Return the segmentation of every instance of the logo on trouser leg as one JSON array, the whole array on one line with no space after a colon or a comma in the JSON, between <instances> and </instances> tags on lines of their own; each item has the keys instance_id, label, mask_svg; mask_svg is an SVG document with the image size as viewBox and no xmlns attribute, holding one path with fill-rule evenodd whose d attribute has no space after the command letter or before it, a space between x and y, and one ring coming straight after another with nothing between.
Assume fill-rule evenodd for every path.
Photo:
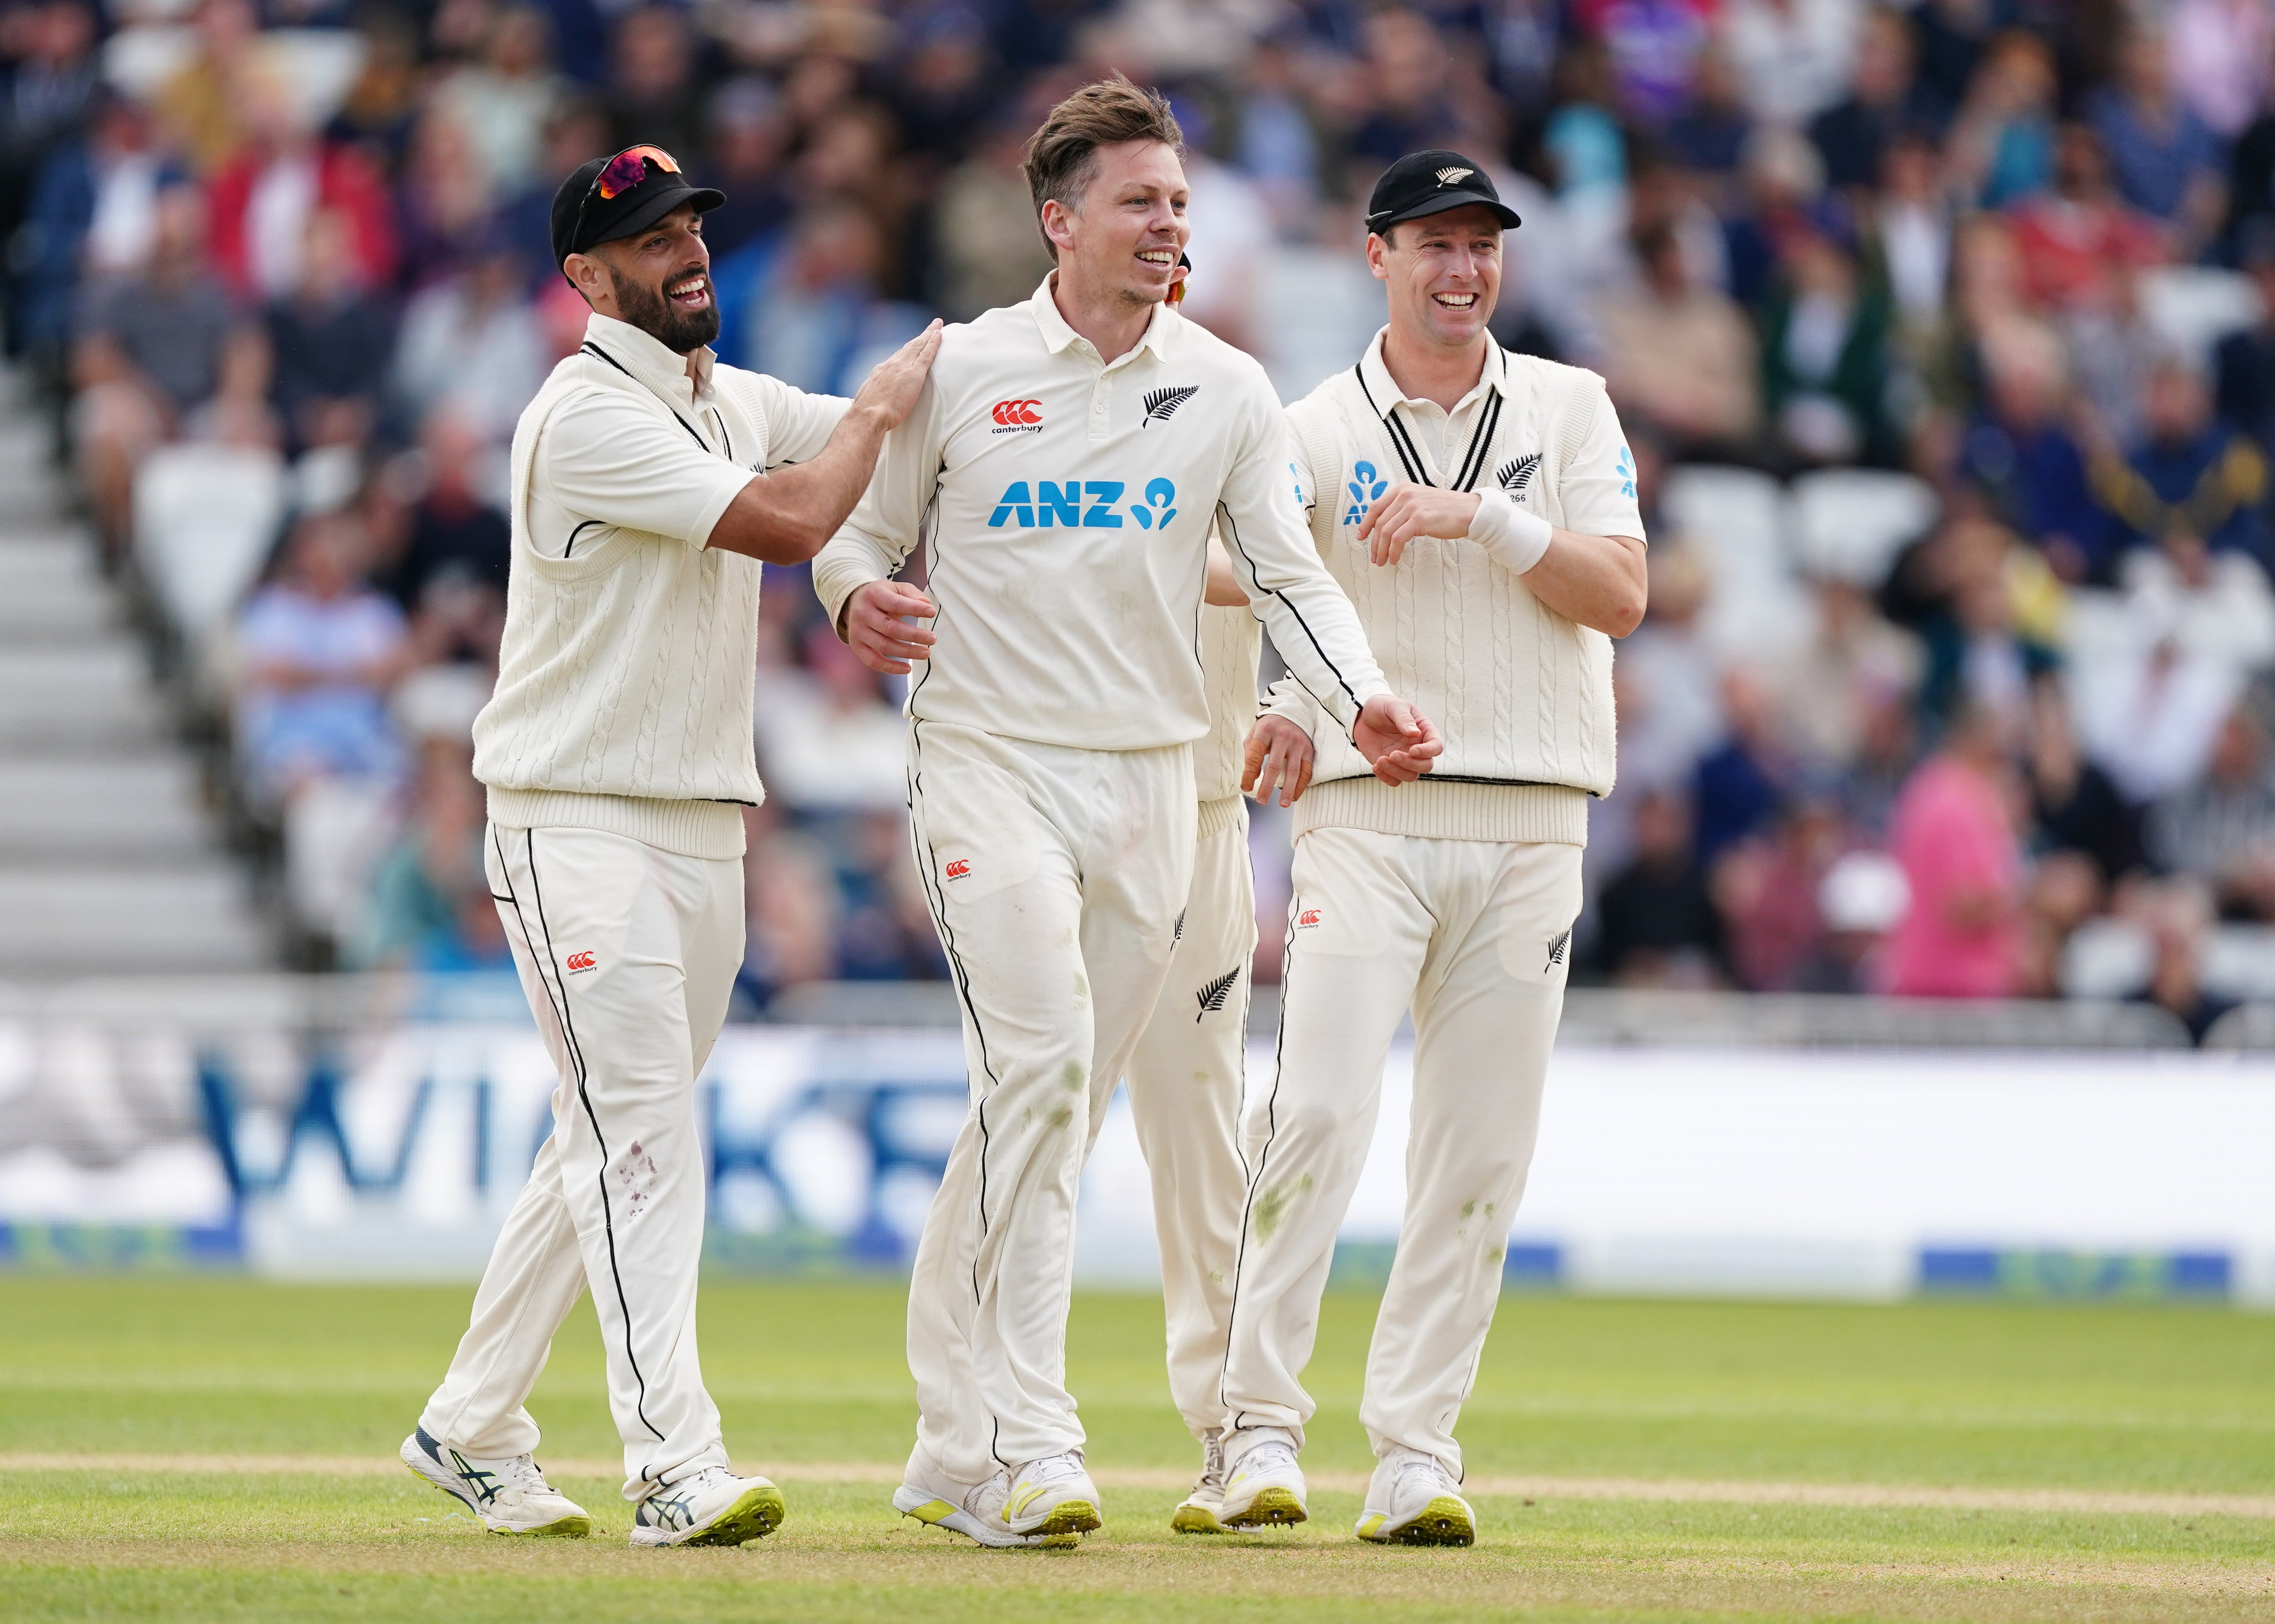
<instances>
[{"instance_id":1,"label":"logo on trouser leg","mask_svg":"<svg viewBox=\"0 0 2275 1624\"><path fill-rule=\"evenodd\" d=\"M1564 963L1571 934L1570 929L1567 928L1552 938L1547 944L1547 956L1543 973Z\"/></svg>"},{"instance_id":2,"label":"logo on trouser leg","mask_svg":"<svg viewBox=\"0 0 2275 1624\"><path fill-rule=\"evenodd\" d=\"M1210 981L1198 991L1197 997L1200 1012L1196 1018L1196 1024L1207 1014L1221 1012L1225 1008L1228 1000L1240 976L1240 967L1236 965L1234 969Z\"/></svg>"},{"instance_id":3,"label":"logo on trouser leg","mask_svg":"<svg viewBox=\"0 0 2275 1624\"><path fill-rule=\"evenodd\" d=\"M578 973L595 969L597 964L596 955L591 951L580 951L570 955L564 962L565 968L569 973Z\"/></svg>"},{"instance_id":4,"label":"logo on trouser leg","mask_svg":"<svg viewBox=\"0 0 2275 1624\"><path fill-rule=\"evenodd\" d=\"M944 871L946 879L951 881L967 877L971 871L971 862L966 859L957 859L948 864Z\"/></svg>"},{"instance_id":5,"label":"logo on trouser leg","mask_svg":"<svg viewBox=\"0 0 2275 1624\"><path fill-rule=\"evenodd\" d=\"M1317 908L1310 908L1300 910L1296 918L1296 928L1302 930L1317 928L1322 924L1324 910Z\"/></svg>"}]
</instances>

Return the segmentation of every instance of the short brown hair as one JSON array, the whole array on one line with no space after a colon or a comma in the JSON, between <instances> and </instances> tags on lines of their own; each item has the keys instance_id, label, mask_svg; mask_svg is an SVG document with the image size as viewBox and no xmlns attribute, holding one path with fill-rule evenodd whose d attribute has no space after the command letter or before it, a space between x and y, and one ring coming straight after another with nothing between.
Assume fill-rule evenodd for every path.
<instances>
[{"instance_id":1,"label":"short brown hair","mask_svg":"<svg viewBox=\"0 0 2275 1624\"><path fill-rule=\"evenodd\" d=\"M1026 146L1022 162L1039 224L1043 205L1053 199L1070 208L1096 175L1098 149L1132 140L1158 141L1183 154L1182 132L1167 99L1118 73L1076 90L1053 109Z\"/></svg>"}]
</instances>

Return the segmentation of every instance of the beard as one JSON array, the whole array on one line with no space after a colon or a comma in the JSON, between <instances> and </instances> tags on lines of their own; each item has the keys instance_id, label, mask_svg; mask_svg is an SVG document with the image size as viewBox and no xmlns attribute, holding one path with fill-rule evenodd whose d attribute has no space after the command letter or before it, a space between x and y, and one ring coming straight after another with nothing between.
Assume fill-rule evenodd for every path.
<instances>
[{"instance_id":1,"label":"beard","mask_svg":"<svg viewBox=\"0 0 2275 1624\"><path fill-rule=\"evenodd\" d=\"M621 319L644 331L676 354L686 354L711 344L718 336L722 325L714 285L709 303L699 312L684 312L672 306L661 292L661 284L654 287L627 280L611 265L608 271ZM663 278L666 284L702 271L701 266L687 267Z\"/></svg>"}]
</instances>

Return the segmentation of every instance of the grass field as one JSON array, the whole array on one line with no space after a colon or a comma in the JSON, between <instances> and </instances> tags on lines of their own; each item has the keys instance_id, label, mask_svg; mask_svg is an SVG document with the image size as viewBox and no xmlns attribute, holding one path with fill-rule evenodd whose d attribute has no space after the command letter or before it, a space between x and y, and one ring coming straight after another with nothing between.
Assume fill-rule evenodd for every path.
<instances>
[{"instance_id":1,"label":"grass field","mask_svg":"<svg viewBox=\"0 0 2275 1624\"><path fill-rule=\"evenodd\" d=\"M2214 1310L1922 1303L1892 1308L1626 1303L1521 1296L1506 1302L1462 1429L1482 1533L1473 1551L1375 1550L1349 1537L1368 1454L1354 1416L1372 1300L1333 1296L1311 1377L1323 1407L1304 1458L1318 1486L1307 1528L1241 1540L1176 1540L1165 1524L1196 1454L1165 1401L1158 1301L1100 1295L1077 1300L1069 1354L1108 1526L1072 1552L985 1552L895 1518L886 1502L913 1419L895 1286L709 1283L704 1298L704 1359L737 1460L784 1483L791 1520L744 1551L632 1551L588 1310L571 1321L532 1408L548 1433L540 1458L597 1516L595 1539L533 1545L488 1537L390 1461L464 1323L465 1289L282 1288L227 1280L0 1280L0 1620L1140 1620L1854 1619L2275 1620L2275 1320Z\"/></svg>"}]
</instances>

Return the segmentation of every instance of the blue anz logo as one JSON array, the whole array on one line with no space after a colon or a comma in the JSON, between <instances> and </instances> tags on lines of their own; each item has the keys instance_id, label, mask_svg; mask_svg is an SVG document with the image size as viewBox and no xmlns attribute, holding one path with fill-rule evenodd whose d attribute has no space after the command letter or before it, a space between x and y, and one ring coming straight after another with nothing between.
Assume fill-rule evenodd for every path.
<instances>
[{"instance_id":1,"label":"blue anz logo","mask_svg":"<svg viewBox=\"0 0 2275 1624\"><path fill-rule=\"evenodd\" d=\"M1378 477L1374 465L1361 460L1354 467L1354 478L1346 485L1352 499L1341 521L1342 525L1355 525L1362 523L1374 501L1379 499L1387 489L1387 480Z\"/></svg>"},{"instance_id":2,"label":"blue anz logo","mask_svg":"<svg viewBox=\"0 0 2275 1624\"><path fill-rule=\"evenodd\" d=\"M988 528L1122 528L1125 513L1141 530L1165 530L1175 516L1175 486L1167 478L1155 478L1145 487L1143 501L1119 507L1128 483L1117 480L1040 480L1011 482L1001 497L988 521Z\"/></svg>"},{"instance_id":3,"label":"blue anz logo","mask_svg":"<svg viewBox=\"0 0 2275 1624\"><path fill-rule=\"evenodd\" d=\"M1621 494L1625 498L1635 499L1637 494L1636 481L1636 466L1629 449L1623 444L1618 456L1615 472L1621 482Z\"/></svg>"}]
</instances>

